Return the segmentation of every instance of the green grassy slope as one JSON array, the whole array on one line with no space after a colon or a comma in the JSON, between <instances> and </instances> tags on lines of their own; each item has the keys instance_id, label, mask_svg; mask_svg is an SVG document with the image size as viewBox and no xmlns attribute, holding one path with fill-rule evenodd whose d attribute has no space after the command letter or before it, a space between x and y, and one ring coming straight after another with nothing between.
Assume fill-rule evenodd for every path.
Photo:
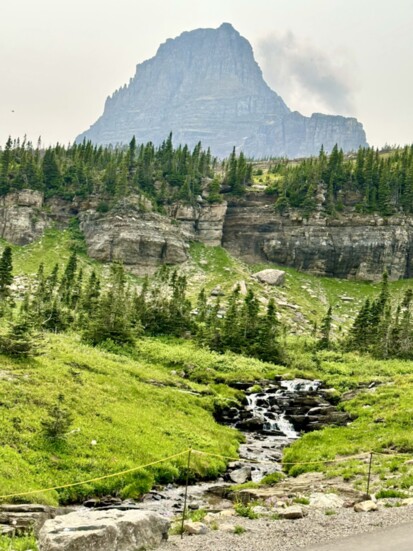
<instances>
[{"instance_id":1,"label":"green grassy slope","mask_svg":"<svg viewBox=\"0 0 413 551\"><path fill-rule=\"evenodd\" d=\"M190 447L231 456L236 453L239 437L235 431L215 423L212 416L213 400L219 395L218 388L210 389L206 386L187 381L159 362L145 358L138 360L116 355L83 345L77 336L59 335L48 335L44 347L44 354L34 360L17 362L2 356L0 373L2 392L1 405L0 494L17 493L80 481L127 469L178 453ZM28 496L29 501L45 501L50 503L75 501L93 494L104 494L123 491L123 495L139 494L139 485L144 486L142 472L137 475L110 479L92 485L80 486L73 489ZM50 441L43 433L41 422L48 418L48 410L58 402L61 393L64 397L63 406L71 410L74 418L71 428L64 441ZM154 480L165 481L182 477L184 458L148 471L146 490ZM222 461L215 459L202 460L198 458L192 463L195 473L202 476L216 475L225 466ZM156 343L149 343L147 348L155 357ZM165 345L160 354L165 358ZM187 350L187 359L191 356L191 350ZM217 359L213 354L210 363ZM135 481L137 490L132 487Z\"/></svg>"},{"instance_id":2,"label":"green grassy slope","mask_svg":"<svg viewBox=\"0 0 413 551\"><path fill-rule=\"evenodd\" d=\"M365 297L378 294L378 285L320 278L286 269L286 285L281 288L264 287L251 276L256 271L269 265L248 266L231 257L225 250L194 244L191 249L191 259L183 268L188 275L190 296L194 299L203 286L209 292L219 284L227 296L236 283L242 281L251 286L264 304L273 295L276 299L281 319L292 331L305 336L286 337L287 365L279 367L231 354L219 355L197 348L193 342L168 339L140 339L130 356L111 353L82 344L78 335L47 335L41 356L24 363L0 357L0 495L23 492L97 477L130 468L181 452L191 446L206 451L234 456L241 435L214 422L212 412L214 403L235 398L239 395L226 384L232 381L270 378L274 375L320 378L341 393L375 381L384 384L373 391L365 389L343 405L356 419L349 427L328 429L307 435L286 451L285 461L303 462L372 450L381 451L394 449L413 453L413 437L410 430L413 393L413 362L377 361L365 356L332 352L312 353L310 332L313 322L320 322L330 302L334 308L336 334L348 327ZM113 493L129 496L137 495L155 483L181 479L185 471L185 458L142 472L57 492L53 491L17 499L50 503L78 501L88 496ZM38 242L25 247L13 247L14 271L27 286L27 277L35 273L40 262L44 262L47 274L58 261L62 266L70 256L73 237L70 232L50 231ZM59 402L60 393L64 396L63 405L73 412L73 422L65 440L52 442L45 437L41 428L50 408ZM393 478L385 480L390 468L385 459L376 461L375 472L382 483L405 487L410 481L410 469L401 457L392 462ZM221 459L195 457L192 472L199 476L214 476L225 467ZM366 466L358 464L322 468L332 474L360 480ZM80 254L80 261L86 270L106 271L103 267ZM403 281L390 284L392 291L403 292L412 282ZM295 467L289 470L295 475L304 469ZM130 278L139 285L139 278Z\"/></svg>"}]
</instances>

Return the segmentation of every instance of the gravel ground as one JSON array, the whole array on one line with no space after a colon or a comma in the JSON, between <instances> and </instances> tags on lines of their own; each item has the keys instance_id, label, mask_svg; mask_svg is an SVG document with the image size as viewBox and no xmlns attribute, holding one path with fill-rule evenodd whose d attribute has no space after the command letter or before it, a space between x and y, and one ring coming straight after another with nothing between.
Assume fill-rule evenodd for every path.
<instances>
[{"instance_id":1,"label":"gravel ground","mask_svg":"<svg viewBox=\"0 0 413 551\"><path fill-rule=\"evenodd\" d=\"M252 520L240 517L234 517L223 520L221 523L243 526L247 531L239 535L219 530L211 530L205 535L189 536L185 535L182 540L177 536L171 536L168 542L160 547L161 551L175 551L179 550L192 551L293 551L315 544L330 543L334 544L334 540L339 540L346 536L372 531L382 528L408 522L413 522L413 505L403 507L383 508L376 512L364 513L356 513L351 509L338 509L334 515L326 515L323 511L311 509L308 516L302 519L294 520L272 520L263 518Z\"/></svg>"}]
</instances>

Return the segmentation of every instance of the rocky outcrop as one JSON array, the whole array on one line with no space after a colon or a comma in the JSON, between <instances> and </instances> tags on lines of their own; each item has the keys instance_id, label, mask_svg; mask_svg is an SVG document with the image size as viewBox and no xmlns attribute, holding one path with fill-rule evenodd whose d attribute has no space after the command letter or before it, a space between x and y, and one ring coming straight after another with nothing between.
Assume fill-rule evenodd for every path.
<instances>
[{"instance_id":1,"label":"rocky outcrop","mask_svg":"<svg viewBox=\"0 0 413 551\"><path fill-rule=\"evenodd\" d=\"M385 218L375 215L363 215L353 212L332 218L319 213L307 219L295 212L284 215L277 214L270 199L262 194L250 194L244 198L229 203L224 226L223 246L233 254L248 262L267 261L288 266L317 275L366 280L379 280L384 270L388 271L391 280L413 277L413 218L404 216L396 216Z\"/></svg>"},{"instance_id":2,"label":"rocky outcrop","mask_svg":"<svg viewBox=\"0 0 413 551\"><path fill-rule=\"evenodd\" d=\"M89 210L80 214L80 225L85 237L89 256L103 262L122 261L131 272L140 275L153 273L162 264L177 265L187 260L188 245L181 230L172 224L170 219L153 212L144 212L130 205L122 209L115 210L105 214L101 214L93 210Z\"/></svg>"},{"instance_id":3,"label":"rocky outcrop","mask_svg":"<svg viewBox=\"0 0 413 551\"><path fill-rule=\"evenodd\" d=\"M253 157L286 156L293 158L318 154L322 144L327 152L337 143L346 152L366 145L366 137L362 125L354 118L316 114L308 118L296 112L292 113L278 94L269 88L256 61L250 44L227 22L216 29L199 29L184 33L174 40L169 39L159 47L156 56L137 66L135 76L106 100L103 115L85 132L76 138L79 143L85 138L101 145L129 143L134 134L139 142L151 141L159 145L172 130L175 144L187 144L192 148L200 141L218 156L227 157L234 146Z\"/></svg>"},{"instance_id":4,"label":"rocky outcrop","mask_svg":"<svg viewBox=\"0 0 413 551\"><path fill-rule=\"evenodd\" d=\"M41 551L126 551L146 549L151 549L158 546L163 540L167 539L169 524L168 520L156 513L147 511L135 510L123 511L113 509L103 511L81 510L47 521L40 532L39 543Z\"/></svg>"},{"instance_id":5,"label":"rocky outcrop","mask_svg":"<svg viewBox=\"0 0 413 551\"><path fill-rule=\"evenodd\" d=\"M188 239L200 241L209 246L221 246L223 237L223 229L227 207L227 202L223 202L218 204L200 204L196 207L187 205L178 204L170 207L169 214L173 219L180 222L180 226L186 234Z\"/></svg>"},{"instance_id":6,"label":"rocky outcrop","mask_svg":"<svg viewBox=\"0 0 413 551\"><path fill-rule=\"evenodd\" d=\"M178 204L168 206L168 212L163 215L153 211L150 201L138 196L131 196L106 213L98 212L99 197L92 197L87 200L70 202L55 198L45 201L41 192L24 190L2 197L0 204L0 236L11 243L23 245L40 239L46 229L52 227L65 228L72 217L77 216L85 236L88 252L91 257L102 262L121 260L129 270L137 274L153 273L161 264L175 265L187 261L190 241L200 241L210 246L222 245L232 254L249 263L267 261L291 267L317 275L364 280L379 280L386 269L391 280L413 277L413 217L398 215L386 218L375 215L365 215L349 212L336 217L329 217L320 210L308 219L293 211L284 215L275 212L272 198L262 193L248 193L245 197L216 204L209 204L204 200L193 206Z\"/></svg>"},{"instance_id":7,"label":"rocky outcrop","mask_svg":"<svg viewBox=\"0 0 413 551\"><path fill-rule=\"evenodd\" d=\"M11 243L20 245L24 245L33 241L41 237L46 228L51 225L51 220L42 209L43 205L43 194L39 192L30 190L22 190L2 197L0 203L0 236Z\"/></svg>"}]
</instances>

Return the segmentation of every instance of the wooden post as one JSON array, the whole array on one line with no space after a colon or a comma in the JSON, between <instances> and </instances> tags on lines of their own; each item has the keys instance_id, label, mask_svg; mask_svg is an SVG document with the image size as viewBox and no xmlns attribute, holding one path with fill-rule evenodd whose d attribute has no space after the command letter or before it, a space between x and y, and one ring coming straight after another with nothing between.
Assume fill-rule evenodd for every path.
<instances>
[{"instance_id":1,"label":"wooden post","mask_svg":"<svg viewBox=\"0 0 413 551\"><path fill-rule=\"evenodd\" d=\"M370 486L371 474L372 466L373 452L370 453L369 464L368 472L367 483L366 494L369 495Z\"/></svg>"},{"instance_id":2,"label":"wooden post","mask_svg":"<svg viewBox=\"0 0 413 551\"><path fill-rule=\"evenodd\" d=\"M184 504L182 517L181 528L181 539L183 538L184 530L184 523L186 515L187 505L188 490L189 480L189 474L191 455L192 450L191 447L188 451L187 473L186 474L186 483L185 487Z\"/></svg>"}]
</instances>

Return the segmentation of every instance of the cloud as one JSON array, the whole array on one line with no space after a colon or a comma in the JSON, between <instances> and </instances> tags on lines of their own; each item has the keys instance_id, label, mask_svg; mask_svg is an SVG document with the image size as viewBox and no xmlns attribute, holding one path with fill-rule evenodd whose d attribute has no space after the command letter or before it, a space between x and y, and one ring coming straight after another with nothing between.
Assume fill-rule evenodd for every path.
<instances>
[{"instance_id":1,"label":"cloud","mask_svg":"<svg viewBox=\"0 0 413 551\"><path fill-rule=\"evenodd\" d=\"M283 98L292 110L300 110L307 114L314 111L325 111L337 114L355 114L353 93L355 85L354 80L354 70L349 60L343 52L339 54L327 53L318 49L308 42L299 40L291 31L283 35L271 35L260 41L258 45L258 55L262 65L264 76L269 83Z\"/></svg>"}]
</instances>

